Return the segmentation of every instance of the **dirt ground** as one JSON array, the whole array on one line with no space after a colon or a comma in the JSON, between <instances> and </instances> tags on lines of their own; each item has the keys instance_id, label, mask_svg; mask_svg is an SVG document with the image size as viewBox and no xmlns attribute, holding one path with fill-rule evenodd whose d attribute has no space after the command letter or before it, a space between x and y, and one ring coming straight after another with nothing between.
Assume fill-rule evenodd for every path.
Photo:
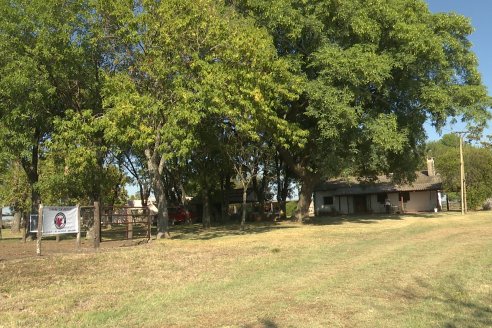
<instances>
[{"instance_id":1,"label":"dirt ground","mask_svg":"<svg viewBox=\"0 0 492 328\"><path fill-rule=\"evenodd\" d=\"M96 251L93 246L92 240L81 240L81 245L79 249L77 247L75 238L62 237L62 239L58 243L54 238L46 239L42 239L42 256L51 256L69 253L92 253ZM32 240L24 242L19 238L10 238L0 240L0 262L32 257L36 257L36 240ZM115 241L104 241L100 243L100 247L98 251L105 251L119 247L132 246L147 241L140 239L133 239L135 240Z\"/></svg>"}]
</instances>

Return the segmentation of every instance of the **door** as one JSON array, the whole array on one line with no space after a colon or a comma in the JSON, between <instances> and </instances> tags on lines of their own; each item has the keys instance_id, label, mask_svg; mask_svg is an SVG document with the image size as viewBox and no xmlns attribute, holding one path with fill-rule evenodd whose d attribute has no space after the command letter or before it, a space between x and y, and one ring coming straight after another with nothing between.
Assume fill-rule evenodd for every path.
<instances>
[{"instance_id":1,"label":"door","mask_svg":"<svg viewBox=\"0 0 492 328\"><path fill-rule=\"evenodd\" d=\"M354 205L354 212L357 213L367 213L367 203L366 196L364 195L355 195L354 197L353 195Z\"/></svg>"}]
</instances>

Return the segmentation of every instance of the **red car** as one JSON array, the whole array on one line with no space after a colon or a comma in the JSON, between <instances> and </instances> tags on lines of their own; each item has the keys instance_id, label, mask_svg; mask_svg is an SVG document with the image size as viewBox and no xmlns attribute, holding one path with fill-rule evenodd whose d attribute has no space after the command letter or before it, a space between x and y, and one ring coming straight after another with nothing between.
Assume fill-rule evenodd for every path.
<instances>
[{"instance_id":1,"label":"red car","mask_svg":"<svg viewBox=\"0 0 492 328\"><path fill-rule=\"evenodd\" d=\"M179 223L191 223L193 222L195 218L194 214L182 206L177 206L179 207L168 207L169 224L172 225ZM153 221L153 225L157 225L158 215L155 215Z\"/></svg>"},{"instance_id":2,"label":"red car","mask_svg":"<svg viewBox=\"0 0 492 328\"><path fill-rule=\"evenodd\" d=\"M192 221L192 213L182 206L177 206L179 207L168 207L169 222L172 226L176 223L191 223Z\"/></svg>"}]
</instances>

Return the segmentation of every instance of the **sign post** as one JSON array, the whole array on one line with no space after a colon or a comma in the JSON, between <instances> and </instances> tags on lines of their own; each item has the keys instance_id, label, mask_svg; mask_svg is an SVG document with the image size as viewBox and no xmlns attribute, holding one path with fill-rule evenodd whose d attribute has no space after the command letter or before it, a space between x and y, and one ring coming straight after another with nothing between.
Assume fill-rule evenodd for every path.
<instances>
[{"instance_id":1,"label":"sign post","mask_svg":"<svg viewBox=\"0 0 492 328\"><path fill-rule=\"evenodd\" d=\"M97 249L99 248L100 244L101 237L100 236L101 231L100 218L100 203L96 201L95 203L94 201L94 248Z\"/></svg>"},{"instance_id":2,"label":"sign post","mask_svg":"<svg viewBox=\"0 0 492 328\"><path fill-rule=\"evenodd\" d=\"M81 226L80 209L80 205L77 205L77 213L78 227L78 231L77 235L76 240L77 249L80 249L81 243Z\"/></svg>"},{"instance_id":3,"label":"sign post","mask_svg":"<svg viewBox=\"0 0 492 328\"><path fill-rule=\"evenodd\" d=\"M43 224L43 206L41 203L39 206L37 225L37 242L36 240L37 248L37 255L40 256L42 255L42 249L41 251L42 244Z\"/></svg>"}]
</instances>

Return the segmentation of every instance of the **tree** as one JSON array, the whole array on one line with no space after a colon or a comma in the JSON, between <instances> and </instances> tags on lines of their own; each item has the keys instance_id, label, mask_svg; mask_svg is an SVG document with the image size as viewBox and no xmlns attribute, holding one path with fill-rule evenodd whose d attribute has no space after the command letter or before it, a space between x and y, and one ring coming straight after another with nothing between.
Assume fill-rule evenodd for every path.
<instances>
[{"instance_id":1,"label":"tree","mask_svg":"<svg viewBox=\"0 0 492 328\"><path fill-rule=\"evenodd\" d=\"M114 186L119 190L123 179L123 174L109 151L109 145L102 140L103 128L98 118L93 113L93 109L77 111L67 110L64 118L58 118L54 119L53 135L45 145L46 153L40 169L41 173L38 186L44 201L51 204L72 204L76 203L91 204L95 201L110 201L115 191Z\"/></svg>"},{"instance_id":2,"label":"tree","mask_svg":"<svg viewBox=\"0 0 492 328\"><path fill-rule=\"evenodd\" d=\"M469 142L464 144L463 153L464 157L465 175L467 198L467 204L468 208L475 209L481 206L487 198L492 197L492 152L490 148L477 146ZM427 146L427 155L435 158L436 171L442 176L445 191L449 194L460 192L460 167L459 144L459 136L452 134L448 134L443 136L441 140L429 143Z\"/></svg>"},{"instance_id":3,"label":"tree","mask_svg":"<svg viewBox=\"0 0 492 328\"><path fill-rule=\"evenodd\" d=\"M117 71L106 76L105 99L107 127L106 136L113 140L117 140L143 152L146 156L148 169L153 181L153 189L157 199L159 212L158 228L160 236L168 236L168 219L163 175L170 159L174 157L186 160L194 148L200 145L199 132L207 118L213 118L213 126L232 126L246 135L255 135L258 128L269 125L274 128L276 135L285 139L294 135L293 130L272 108L271 104L295 96L290 85L283 81L290 80L288 63L277 59L271 40L265 31L257 28L253 20L239 17L232 9L210 0L202 0L189 3L173 0L156 3L143 3L137 8L128 8L117 11L128 13L120 18L121 33L128 33L124 47L128 56L124 61L130 63L128 70Z\"/></svg>"},{"instance_id":4,"label":"tree","mask_svg":"<svg viewBox=\"0 0 492 328\"><path fill-rule=\"evenodd\" d=\"M130 181L137 184L139 188L139 198L143 207L146 207L152 190L152 182L148 171L145 162L145 156L142 154L138 154L131 150L126 150L121 152L118 156L121 157L121 161L122 165L132 178Z\"/></svg>"},{"instance_id":5,"label":"tree","mask_svg":"<svg viewBox=\"0 0 492 328\"><path fill-rule=\"evenodd\" d=\"M0 172L0 203L2 206L9 206L14 213L14 217L11 228L12 232L16 233L20 231L21 223L21 219L30 208L30 186L26 174L18 160L11 159L7 163L5 169Z\"/></svg>"},{"instance_id":6,"label":"tree","mask_svg":"<svg viewBox=\"0 0 492 328\"><path fill-rule=\"evenodd\" d=\"M261 147L261 143L257 142L256 143L238 134L232 134L229 140L229 157L231 158L237 181L239 181L242 188L242 209L240 226L242 231L244 229L246 218L247 194L253 179L257 177L259 172L258 161L260 157Z\"/></svg>"},{"instance_id":7,"label":"tree","mask_svg":"<svg viewBox=\"0 0 492 328\"><path fill-rule=\"evenodd\" d=\"M290 195L290 186L293 181L293 174L290 170L288 165L283 161L281 156L278 151L276 151L275 158L275 163L276 185L277 201L279 202L280 216L282 219L286 219L287 207L286 209L287 199Z\"/></svg>"},{"instance_id":8,"label":"tree","mask_svg":"<svg viewBox=\"0 0 492 328\"><path fill-rule=\"evenodd\" d=\"M299 98L289 102L287 118L290 122L299 124L309 135L308 142L302 147L281 147L282 158L302 183L296 218L300 220L307 215L313 189L320 178L340 175L375 176L380 173L394 173L395 180L411 180L424 152L425 132L422 124L429 118L438 129L444 125L448 117L460 117L466 121L475 121L482 126L489 116L487 108L491 103L477 69L477 62L467 37L473 31L468 19L455 14L431 14L425 2L418 0L395 0L375 3L361 0L337 1L333 0L300 2L291 0L230 0L231 4L246 16L252 16L272 34L278 54L300 68L298 74L305 82Z\"/></svg>"},{"instance_id":9,"label":"tree","mask_svg":"<svg viewBox=\"0 0 492 328\"><path fill-rule=\"evenodd\" d=\"M91 11L86 1L38 1L0 1L0 118L2 125L9 128L0 130L0 147L12 155L21 165L27 177L31 194L31 202L34 212L41 200L38 188L40 160L45 154L45 143L52 138L55 118L63 118L68 109L78 112L84 109L94 109L100 106L97 57L90 42L91 35L87 28Z\"/></svg>"}]
</instances>

